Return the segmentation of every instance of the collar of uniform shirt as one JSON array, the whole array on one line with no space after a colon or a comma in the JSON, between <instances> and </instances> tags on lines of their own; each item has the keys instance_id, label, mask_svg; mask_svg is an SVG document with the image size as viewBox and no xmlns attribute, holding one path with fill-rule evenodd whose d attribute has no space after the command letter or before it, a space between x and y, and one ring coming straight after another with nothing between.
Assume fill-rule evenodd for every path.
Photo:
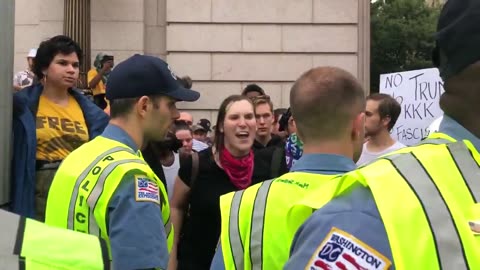
<instances>
[{"instance_id":1,"label":"collar of uniform shirt","mask_svg":"<svg viewBox=\"0 0 480 270\"><path fill-rule=\"evenodd\" d=\"M107 126L102 134L103 137L113 140L117 141L126 145L131 148L134 152L138 152L138 148L133 140L124 130L117 126L116 125L108 124L108 126Z\"/></svg>"},{"instance_id":2,"label":"collar of uniform shirt","mask_svg":"<svg viewBox=\"0 0 480 270\"><path fill-rule=\"evenodd\" d=\"M356 164L350 159L344 156L331 154L303 154L301 158L292 166L291 172L302 172L324 174L339 174L348 172L352 170L356 169Z\"/></svg>"},{"instance_id":3,"label":"collar of uniform shirt","mask_svg":"<svg viewBox=\"0 0 480 270\"><path fill-rule=\"evenodd\" d=\"M458 141L463 140L467 140L471 142L474 146L476 150L480 152L480 139L474 135L453 119L446 115L444 115L439 127L439 132L444 133L450 136L456 140Z\"/></svg>"}]
</instances>

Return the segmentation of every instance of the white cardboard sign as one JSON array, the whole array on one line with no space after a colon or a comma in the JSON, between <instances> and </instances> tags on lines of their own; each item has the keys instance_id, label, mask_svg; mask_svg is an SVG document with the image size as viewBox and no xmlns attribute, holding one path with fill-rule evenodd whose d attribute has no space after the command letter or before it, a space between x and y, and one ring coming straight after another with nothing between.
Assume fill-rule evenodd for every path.
<instances>
[{"instance_id":1,"label":"white cardboard sign","mask_svg":"<svg viewBox=\"0 0 480 270\"><path fill-rule=\"evenodd\" d=\"M392 137L404 144L409 146L417 143L430 133L429 126L436 118L440 117L443 113L439 105L440 96L444 91L443 82L439 75L438 69L434 68L387 74L380 75L380 93L388 94L394 97L401 105L401 113L395 125L391 131Z\"/></svg>"}]
</instances>

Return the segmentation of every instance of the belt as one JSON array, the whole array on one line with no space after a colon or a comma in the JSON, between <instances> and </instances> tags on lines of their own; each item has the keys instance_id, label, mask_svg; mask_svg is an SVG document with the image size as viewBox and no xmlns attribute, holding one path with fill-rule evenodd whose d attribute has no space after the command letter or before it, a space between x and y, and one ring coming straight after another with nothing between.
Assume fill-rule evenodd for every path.
<instances>
[{"instance_id":1,"label":"belt","mask_svg":"<svg viewBox=\"0 0 480 270\"><path fill-rule=\"evenodd\" d=\"M61 160L55 161L49 161L41 160L37 160L36 163L36 170L49 170L58 169L62 161Z\"/></svg>"}]
</instances>

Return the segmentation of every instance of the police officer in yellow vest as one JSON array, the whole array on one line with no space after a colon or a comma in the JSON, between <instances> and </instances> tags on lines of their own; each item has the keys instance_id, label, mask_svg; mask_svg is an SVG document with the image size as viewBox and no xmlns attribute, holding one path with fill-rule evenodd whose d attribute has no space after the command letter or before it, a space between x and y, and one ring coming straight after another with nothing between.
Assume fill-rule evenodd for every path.
<instances>
[{"instance_id":1,"label":"police officer in yellow vest","mask_svg":"<svg viewBox=\"0 0 480 270\"><path fill-rule=\"evenodd\" d=\"M102 135L74 151L64 160L56 174L49 192L47 204L46 223L51 225L100 236L106 241L109 248L114 269L150 269L155 268L166 269L173 238L173 230L170 220L170 211L165 187L141 156L140 149L149 141L163 139L170 125L179 115L175 105L176 101L196 101L199 97L199 93L182 87L168 65L159 58L137 54L122 62L111 72L105 95L110 102L111 120Z\"/></svg>"},{"instance_id":2,"label":"police officer in yellow vest","mask_svg":"<svg viewBox=\"0 0 480 270\"><path fill-rule=\"evenodd\" d=\"M0 219L2 225L0 231L0 268L11 270L17 269L34 270L48 269L53 270L65 270L88 269L93 270L110 269L110 263L108 257L108 251L104 241L98 238L93 236L58 228L51 227L40 222L0 210Z\"/></svg>"},{"instance_id":3,"label":"police officer in yellow vest","mask_svg":"<svg viewBox=\"0 0 480 270\"><path fill-rule=\"evenodd\" d=\"M445 114L439 126L439 133L434 133L418 145L392 153L367 166L358 169L326 185L323 194L334 193L336 197L314 213L308 221L297 232L286 269L456 269L480 269L480 117L480 0L448 0L439 18L434 60L445 83L445 91L440 100L440 105ZM317 197L317 208L330 199L327 195L325 199Z\"/></svg>"},{"instance_id":4,"label":"police officer in yellow vest","mask_svg":"<svg viewBox=\"0 0 480 270\"><path fill-rule=\"evenodd\" d=\"M323 184L337 175L356 169L355 162L361 154L364 135L364 121L365 99L364 91L358 81L349 73L338 68L328 67L313 68L305 73L295 82L290 93L291 111L297 127L297 133L304 144L302 157L294 164L290 172L276 179L263 182L244 190L222 196L220 200L222 221L221 248L217 250L211 269L281 269L287 260L289 250L294 234L300 225L313 213L310 208L296 209L295 204L307 194L321 192Z\"/></svg>"}]
</instances>

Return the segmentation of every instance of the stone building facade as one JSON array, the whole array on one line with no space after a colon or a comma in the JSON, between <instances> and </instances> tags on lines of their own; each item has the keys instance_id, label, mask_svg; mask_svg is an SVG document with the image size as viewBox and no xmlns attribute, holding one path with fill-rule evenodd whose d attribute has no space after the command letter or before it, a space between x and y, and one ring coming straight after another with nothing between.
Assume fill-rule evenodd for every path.
<instances>
[{"instance_id":1,"label":"stone building facade","mask_svg":"<svg viewBox=\"0 0 480 270\"><path fill-rule=\"evenodd\" d=\"M338 66L350 71L360 79L368 91L369 79L370 47L369 18L370 0L91 0L91 59L99 52L113 53L117 63L135 53L154 55L167 60L178 75L189 75L194 81L194 88L202 93L200 100L194 103L179 104L180 108L193 112L196 121L201 118L215 119L218 106L226 96L240 92L246 84L254 82L262 86L271 97L276 107L288 107L289 91L293 81L303 72L315 66L324 65ZM25 58L29 49L38 46L39 42L54 35L63 33L64 13L64 0L16 0L15 21L15 72L24 69L26 65Z\"/></svg>"}]
</instances>

